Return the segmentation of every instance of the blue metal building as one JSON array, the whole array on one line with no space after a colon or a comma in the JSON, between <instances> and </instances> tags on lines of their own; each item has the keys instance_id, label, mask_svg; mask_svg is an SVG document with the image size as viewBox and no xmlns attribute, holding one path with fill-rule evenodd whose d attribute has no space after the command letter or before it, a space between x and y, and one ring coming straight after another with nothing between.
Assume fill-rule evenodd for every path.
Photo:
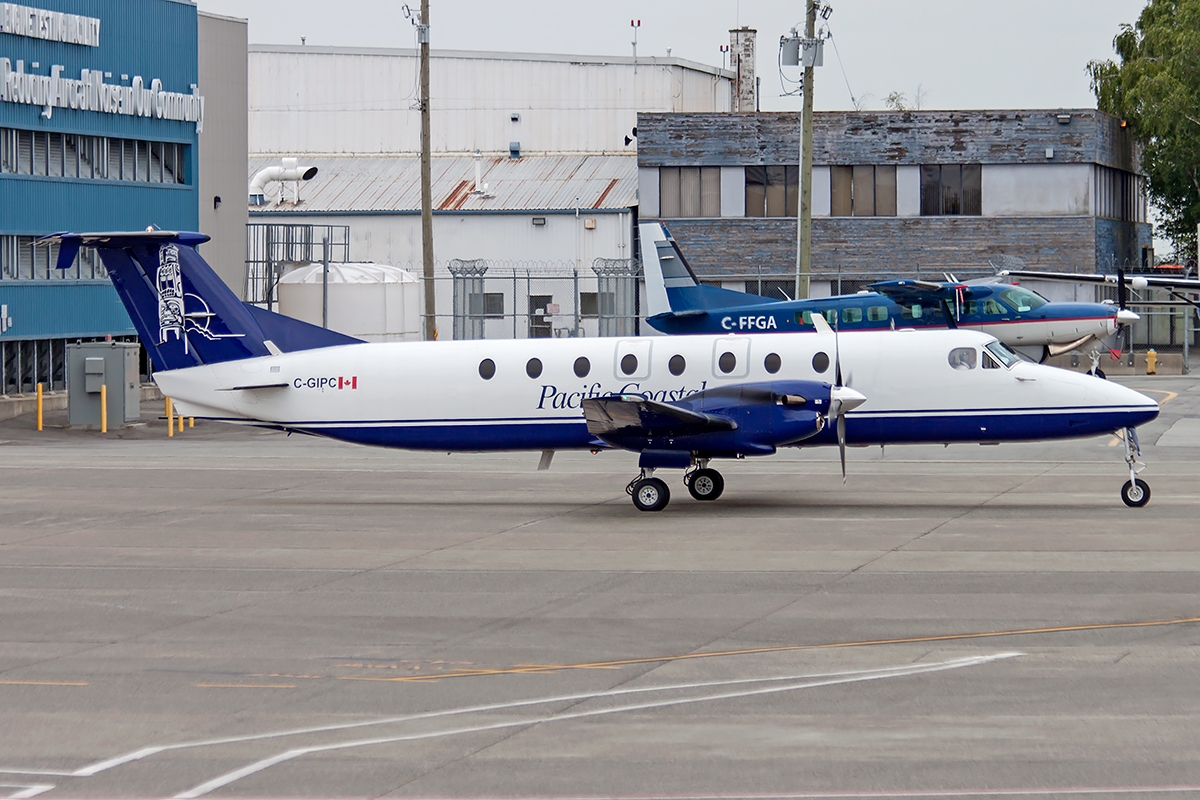
<instances>
[{"instance_id":1,"label":"blue metal building","mask_svg":"<svg viewBox=\"0 0 1200 800\"><path fill-rule=\"evenodd\" d=\"M135 332L97 257L85 250L69 271L55 270L56 251L31 245L36 237L55 231L132 230L154 225L166 229L197 230L199 223L197 172L199 134L203 127L203 102L198 89L197 7L186 0L24 0L31 5L0 2L0 312L0 394L28 392L36 381L60 387L66 340L129 336Z\"/></svg>"}]
</instances>

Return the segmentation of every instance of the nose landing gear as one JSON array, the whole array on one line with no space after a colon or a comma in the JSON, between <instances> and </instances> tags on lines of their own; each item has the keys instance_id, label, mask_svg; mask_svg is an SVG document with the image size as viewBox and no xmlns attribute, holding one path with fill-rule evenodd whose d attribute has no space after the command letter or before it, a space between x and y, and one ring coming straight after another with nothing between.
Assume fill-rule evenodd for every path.
<instances>
[{"instance_id":1,"label":"nose landing gear","mask_svg":"<svg viewBox=\"0 0 1200 800\"><path fill-rule=\"evenodd\" d=\"M1123 438L1125 449L1125 457L1129 470L1130 479L1122 486L1121 493L1122 500L1127 506L1137 508L1143 507L1149 502L1151 495L1150 486L1145 482L1136 476L1146 467L1136 460L1141 454L1136 432L1134 428L1126 428L1123 432Z\"/></svg>"}]
</instances>

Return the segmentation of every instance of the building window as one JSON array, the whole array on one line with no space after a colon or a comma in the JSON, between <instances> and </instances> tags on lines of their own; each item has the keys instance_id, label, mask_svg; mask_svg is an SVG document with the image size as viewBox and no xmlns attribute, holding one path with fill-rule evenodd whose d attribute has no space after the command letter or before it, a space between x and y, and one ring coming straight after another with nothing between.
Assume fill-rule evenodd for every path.
<instances>
[{"instance_id":1,"label":"building window","mask_svg":"<svg viewBox=\"0 0 1200 800\"><path fill-rule=\"evenodd\" d=\"M184 167L187 146L182 144L102 137L79 136L61 133L0 128L0 173L21 175L127 181L150 183L183 184L187 183Z\"/></svg>"},{"instance_id":2,"label":"building window","mask_svg":"<svg viewBox=\"0 0 1200 800\"><path fill-rule=\"evenodd\" d=\"M921 170L921 216L951 216L958 215L981 216L981 165L922 165Z\"/></svg>"},{"instance_id":3,"label":"building window","mask_svg":"<svg viewBox=\"0 0 1200 800\"><path fill-rule=\"evenodd\" d=\"M1097 165L1095 171L1096 216L1123 221L1146 222L1146 213L1143 180L1140 176L1118 169Z\"/></svg>"},{"instance_id":4,"label":"building window","mask_svg":"<svg viewBox=\"0 0 1200 800\"><path fill-rule=\"evenodd\" d=\"M34 246L35 237L2 235L0 239L0 280L106 280L108 276L96 251L91 248L81 248L71 267L64 270L57 270L58 245Z\"/></svg>"},{"instance_id":5,"label":"building window","mask_svg":"<svg viewBox=\"0 0 1200 800\"><path fill-rule=\"evenodd\" d=\"M853 166L830 166L831 208L831 216L896 216L896 167L892 165L857 165Z\"/></svg>"},{"instance_id":6,"label":"building window","mask_svg":"<svg viewBox=\"0 0 1200 800\"><path fill-rule=\"evenodd\" d=\"M659 171L660 185L660 216L664 218L691 217L720 217L720 167L661 167Z\"/></svg>"},{"instance_id":7,"label":"building window","mask_svg":"<svg viewBox=\"0 0 1200 800\"><path fill-rule=\"evenodd\" d=\"M745 168L745 215L749 217L793 217L798 215L799 185L799 166L786 165L784 166L751 166Z\"/></svg>"},{"instance_id":8,"label":"building window","mask_svg":"<svg viewBox=\"0 0 1200 800\"><path fill-rule=\"evenodd\" d=\"M504 293L471 293L468 299L469 315L475 317L496 318L504 316Z\"/></svg>"}]
</instances>

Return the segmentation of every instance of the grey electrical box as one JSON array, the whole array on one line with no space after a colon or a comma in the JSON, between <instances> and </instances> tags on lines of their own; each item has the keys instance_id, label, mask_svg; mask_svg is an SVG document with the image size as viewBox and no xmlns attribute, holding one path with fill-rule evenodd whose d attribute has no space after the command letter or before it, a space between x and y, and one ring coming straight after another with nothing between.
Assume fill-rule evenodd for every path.
<instances>
[{"instance_id":1,"label":"grey electrical box","mask_svg":"<svg viewBox=\"0 0 1200 800\"><path fill-rule=\"evenodd\" d=\"M140 344L125 342L92 342L68 344L66 361L68 401L68 422L70 426L99 427L101 423L101 386L106 387L108 427L113 428L139 421L140 415L140 382L139 378Z\"/></svg>"}]
</instances>

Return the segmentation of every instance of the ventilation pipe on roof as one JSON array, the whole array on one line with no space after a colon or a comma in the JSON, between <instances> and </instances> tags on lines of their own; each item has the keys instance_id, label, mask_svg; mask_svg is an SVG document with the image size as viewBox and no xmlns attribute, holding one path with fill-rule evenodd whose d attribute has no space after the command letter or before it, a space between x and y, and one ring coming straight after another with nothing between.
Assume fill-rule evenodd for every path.
<instances>
[{"instance_id":1,"label":"ventilation pipe on roof","mask_svg":"<svg viewBox=\"0 0 1200 800\"><path fill-rule=\"evenodd\" d=\"M255 174L249 183L249 205L265 205L265 189L267 184L277 181L281 182L290 181L295 183L294 201L299 203L299 182L312 180L318 173L318 168L311 166L300 166L297 158L293 157L282 158L281 165L266 167Z\"/></svg>"}]
</instances>

